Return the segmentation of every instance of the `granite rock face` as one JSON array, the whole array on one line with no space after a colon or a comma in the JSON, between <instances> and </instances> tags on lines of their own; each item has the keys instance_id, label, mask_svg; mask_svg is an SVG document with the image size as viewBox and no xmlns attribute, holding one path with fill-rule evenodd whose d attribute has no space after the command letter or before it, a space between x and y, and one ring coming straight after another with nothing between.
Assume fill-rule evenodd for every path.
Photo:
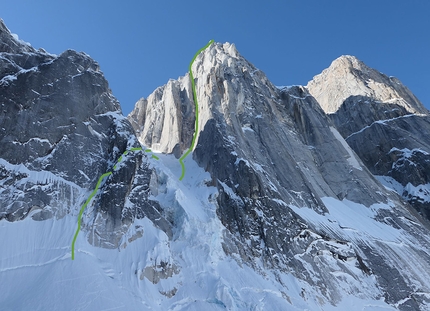
<instances>
[{"instance_id":1,"label":"granite rock face","mask_svg":"<svg viewBox=\"0 0 430 311\"><path fill-rule=\"evenodd\" d=\"M143 98L136 103L135 108L130 114L128 118L136 132L137 137L143 145L164 153L173 153L177 158L181 155L183 151L190 146L194 130L195 114L195 107L192 95L191 84L188 75L176 81L172 79L165 85L156 89L147 99Z\"/></svg>"},{"instance_id":2,"label":"granite rock face","mask_svg":"<svg viewBox=\"0 0 430 311\"><path fill-rule=\"evenodd\" d=\"M413 217L418 223L422 221L397 195L384 188L375 178L345 141L333 122L305 87L294 87L279 89L272 85L265 75L240 55L234 45L215 43L199 55L193 65L199 109L199 124L193 157L198 164L211 174L212 184L218 188L217 205L217 214L226 230L223 249L227 254L257 267L259 262L278 271L288 272L302 279L316 289L316 294L333 303L342 297L338 279L331 277L335 271L341 271L353 279L368 275L376 277L376 287L381 290L386 301L393 304L411 295L414 290L410 284L416 276L407 276L399 265L393 265L392 260L396 255L396 250L378 242L378 237L370 235L356 239L342 231L310 220L306 210L315 215L329 215L331 208L327 198L334 198L343 202L358 202L370 208L379 204L387 204L393 207L389 210L380 210L374 217L386 225L405 230L424 247L428 248L428 243L420 238L418 233L428 236L428 230L422 227L411 230L402 219ZM163 122L163 118L147 117L144 125L137 118L147 103L140 101L129 117L135 129L144 128L149 121L155 128L163 128L156 122ZM175 96L166 94L166 86L158 104L163 107L187 107L184 111L192 111L190 96L183 98L180 104L174 100ZM414 310L426 302L422 297L417 300L408 299L399 307L403 310ZM403 111L424 111L418 104L400 101ZM189 83L185 77L167 85L178 85L177 89L186 90ZM414 250L413 243L406 247L413 258L420 258L423 254ZM345 259L355 262L355 271L344 265ZM170 144L181 144L180 136L172 136ZM388 276L403 281L395 283L385 281ZM421 280L420 286L428 289L429 284ZM406 91L399 87L395 96ZM149 98L154 98L160 90L156 90ZM389 225L381 219L393 219ZM345 278L344 285L353 287ZM148 140L140 141L152 147ZM374 88L364 94L373 94ZM362 290L372 297L371 291ZM364 122L374 122L365 118ZM400 115L393 112L393 117Z\"/></svg>"},{"instance_id":3,"label":"granite rock face","mask_svg":"<svg viewBox=\"0 0 430 311\"><path fill-rule=\"evenodd\" d=\"M411 92L396 78L387 76L366 66L362 62L351 56L343 56L333 62L331 66L308 83L308 89L316 98L347 142L371 172L378 177L383 184L393 189L406 200L412 204L421 214L430 220L430 172L429 168L430 158L430 116L427 110Z\"/></svg>"},{"instance_id":4,"label":"granite rock face","mask_svg":"<svg viewBox=\"0 0 430 311\"><path fill-rule=\"evenodd\" d=\"M106 172L113 171L112 175L102 182L102 191L87 207L82 227L92 230L90 240L92 244L108 247L117 247L121 237L135 217L142 218L147 208L152 214L157 203L146 200L149 194L148 185L151 172L148 168L146 156L143 152L135 152L126 156L115 171L113 167L123 152L133 147L140 147L130 124L122 114L119 104L111 92L98 64L87 55L70 50L56 56L34 48L14 38L4 24L0 21L0 66L1 70L0 83L0 126L0 218L15 221L30 216L37 221L53 217L60 218L69 213L77 215L80 208L95 187L100 176ZM133 203L131 214L125 203L128 199ZM163 218L156 214L154 218Z\"/></svg>"}]
</instances>

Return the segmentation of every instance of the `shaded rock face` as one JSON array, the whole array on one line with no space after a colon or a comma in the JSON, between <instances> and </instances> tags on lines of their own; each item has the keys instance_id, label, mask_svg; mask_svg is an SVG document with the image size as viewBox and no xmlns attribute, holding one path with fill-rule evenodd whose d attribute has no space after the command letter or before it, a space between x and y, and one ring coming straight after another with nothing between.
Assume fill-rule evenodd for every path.
<instances>
[{"instance_id":1,"label":"shaded rock face","mask_svg":"<svg viewBox=\"0 0 430 311\"><path fill-rule=\"evenodd\" d=\"M377 212L375 218L387 225L404 230L427 249L428 243L419 236L428 236L428 231L419 225L412 230L403 219L410 216L420 223L419 216L412 216L407 206L394 194L385 189L373 176L345 141L331 120L305 87L296 87L278 89L272 85L265 75L242 57L233 44L213 44L196 58L192 68L196 81L196 90L199 107L199 125L193 159L212 175L212 184L218 188L217 215L227 229L224 239L224 251L231 256L249 263L258 269L258 261L278 271L289 272L311 285L320 296L334 304L340 299L339 280L333 277L339 270L353 279L370 277L376 280L376 288L358 289L346 279L342 277L342 287L346 286L365 295L384 297L387 302L394 303L406 299L398 308L405 310L418 309L426 298L407 299L414 291L413 281L415 277L404 273L402 265L392 264L398 250L379 242L377 237L369 233L366 237L354 238L345 233L348 228L339 224L340 231L310 220L304 211L312 211L313 215L328 216L330 205L325 198L329 197L348 202L359 202L369 207L385 202L393 208ZM159 105L166 107L179 107L192 105L188 96L181 104L163 101L175 96L166 94L164 87ZM137 118L146 104L140 101L129 117L137 129L142 127ZM422 253L413 249L413 242L407 248L413 258L421 258ZM183 78L169 84L179 83L178 89L185 89L189 82ZM404 105L400 113L393 112L390 116L395 117L412 108ZM180 136L173 136L173 144L181 144ZM429 286L425 281L420 281L420 287L425 288ZM387 278L401 280L388 283ZM363 122L373 122L371 118L365 118ZM163 122L157 120L151 117L152 122ZM154 128L163 127L154 123ZM386 219L392 219L391 223L386 223ZM426 254L424 262L430 259ZM154 97L159 90L149 97Z\"/></svg>"},{"instance_id":2,"label":"shaded rock face","mask_svg":"<svg viewBox=\"0 0 430 311\"><path fill-rule=\"evenodd\" d=\"M399 105L390 103L388 104L377 101L373 98L365 96L358 95L348 97L340 107L338 111L328 115L333 122L340 133L346 138L358 132L364 128L371 125L375 122L381 120L394 119L411 114L406 109Z\"/></svg>"},{"instance_id":3,"label":"shaded rock face","mask_svg":"<svg viewBox=\"0 0 430 311\"><path fill-rule=\"evenodd\" d=\"M333 62L331 66L313 79L308 85L309 90L316 98L347 142L374 175L390 177L395 180L395 185L391 179L380 177L381 181L388 186L395 189L400 195L414 206L421 214L430 220L430 185L429 181L430 145L430 117L427 110L398 79L386 76L368 67L354 57L344 56Z\"/></svg>"},{"instance_id":4,"label":"shaded rock face","mask_svg":"<svg viewBox=\"0 0 430 311\"><path fill-rule=\"evenodd\" d=\"M61 218L67 213L77 214L81 206L95 187L100 175L113 170L113 166L124 151L134 147L140 147L129 122L121 114L119 103L112 94L98 64L87 55L69 50L58 56L49 54L42 50L38 51L14 38L4 24L0 21L0 69L0 101L1 105L0 120L0 218L12 221L23 219L29 215L37 221L53 217ZM148 182L151 172L148 168L146 157L141 151L127 156L116 171L102 183L102 191L87 207L82 227L91 228L97 238L90 236L92 244L108 247L117 247L120 238L135 217L141 218L146 214L143 210L148 209L154 214L153 204L148 202ZM134 203L132 207L125 205L128 200ZM153 215L155 219L161 216Z\"/></svg>"}]
</instances>

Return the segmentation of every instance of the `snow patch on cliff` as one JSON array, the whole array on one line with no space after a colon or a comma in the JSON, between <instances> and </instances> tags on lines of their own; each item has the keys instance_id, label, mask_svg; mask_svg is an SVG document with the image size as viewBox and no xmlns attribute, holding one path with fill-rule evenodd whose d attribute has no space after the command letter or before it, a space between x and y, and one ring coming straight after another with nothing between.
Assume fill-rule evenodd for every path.
<instances>
[{"instance_id":1,"label":"snow patch on cliff","mask_svg":"<svg viewBox=\"0 0 430 311\"><path fill-rule=\"evenodd\" d=\"M362 170L362 168L357 159L354 153L345 140L341 135L334 127L330 127L331 132L333 133L336 138L342 145L348 153L350 157L346 158L350 165L359 170Z\"/></svg>"}]
</instances>

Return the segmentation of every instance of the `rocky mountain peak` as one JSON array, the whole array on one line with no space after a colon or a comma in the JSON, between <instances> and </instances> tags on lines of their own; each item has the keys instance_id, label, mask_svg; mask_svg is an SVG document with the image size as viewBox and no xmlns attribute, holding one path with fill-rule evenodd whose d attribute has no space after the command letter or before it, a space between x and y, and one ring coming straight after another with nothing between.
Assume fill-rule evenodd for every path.
<instances>
[{"instance_id":1,"label":"rocky mountain peak","mask_svg":"<svg viewBox=\"0 0 430 311\"><path fill-rule=\"evenodd\" d=\"M359 69L364 68L368 68L365 64L356 57L352 55L342 55L336 59L332 62L332 65L339 65L340 67L340 63L342 63L346 66L355 68Z\"/></svg>"},{"instance_id":2,"label":"rocky mountain peak","mask_svg":"<svg viewBox=\"0 0 430 311\"><path fill-rule=\"evenodd\" d=\"M320 74L316 76L308 83L307 87L309 91L318 101L323 109L327 113L335 113L342 105L345 101L354 96L361 96L373 101L389 104L397 105L405 109L407 113L427 113L427 111L420 101L413 95L409 89L405 86L395 77L389 77L382 73L369 67L355 57L348 55L343 55L332 62L332 64Z\"/></svg>"},{"instance_id":3,"label":"rocky mountain peak","mask_svg":"<svg viewBox=\"0 0 430 311\"><path fill-rule=\"evenodd\" d=\"M226 42L227 43L218 43L214 42L216 43L211 44L207 49L202 52L202 57L196 59L195 64L198 64L205 60L205 66L209 65L213 66L220 65L231 66L233 63L233 59L237 60L242 58L242 57L237 50L235 44Z\"/></svg>"},{"instance_id":4,"label":"rocky mountain peak","mask_svg":"<svg viewBox=\"0 0 430 311\"><path fill-rule=\"evenodd\" d=\"M232 114L242 114L244 110L245 96L243 90L250 87L262 90L270 97L275 95L277 91L264 74L241 56L234 45L229 43L213 43L194 60L192 69L195 80L199 106L199 125L197 138L208 120L213 119L215 114L220 114L225 116L227 122L230 122ZM188 74L175 80L169 80L167 84L156 89L147 99L143 98L137 102L134 109L128 117L136 132L140 142L151 149L166 153L172 153L179 157L181 153L190 146L194 130L195 118L195 105L192 93L191 82ZM244 77L248 78L245 88L238 82ZM233 100L237 95L239 100ZM228 81L232 80L234 86Z\"/></svg>"},{"instance_id":5,"label":"rocky mountain peak","mask_svg":"<svg viewBox=\"0 0 430 311\"><path fill-rule=\"evenodd\" d=\"M341 70L342 69L348 71L358 70L367 73L372 69L370 68L356 57L352 55L341 55L341 56L334 60L331 64L329 68L336 68Z\"/></svg>"}]
</instances>

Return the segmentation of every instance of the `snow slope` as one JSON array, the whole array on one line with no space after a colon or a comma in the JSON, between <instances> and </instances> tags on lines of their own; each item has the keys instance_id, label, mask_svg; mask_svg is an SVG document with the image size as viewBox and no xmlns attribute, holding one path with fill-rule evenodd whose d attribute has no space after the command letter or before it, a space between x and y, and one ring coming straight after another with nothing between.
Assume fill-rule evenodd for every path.
<instances>
[{"instance_id":1,"label":"snow slope","mask_svg":"<svg viewBox=\"0 0 430 311\"><path fill-rule=\"evenodd\" d=\"M181 172L179 162L173 156L159 154L160 160L150 159L156 173L151 180L151 186L159 190L154 198L169 212L176 229L171 242L164 232L156 228L147 218L136 220L124 237L120 248L112 250L95 247L88 244L85 234L79 234L76 246L77 251L75 261L71 260L70 246L77 219L70 215L60 219L50 219L38 222L28 217L22 221L14 222L1 221L0 259L0 304L3 310L203 310L331 310L336 308L317 296L317 290L290 274L268 270L261 264L259 273L240 260L224 254L225 229L216 215L215 197L217 193L215 188L206 186L210 178L190 157L184 161L188 170L182 183L178 179ZM348 296L348 285L343 290L345 298L336 305L339 309L359 310L396 310L379 299L360 298ZM339 226L351 227L339 208L340 202L333 199L327 199L328 206L333 206L333 215L321 216L306 208L295 211L324 225L339 222ZM394 228L380 228L375 225L368 213L360 218L362 227L373 226L376 236L395 243L399 234ZM353 284L377 291L373 278L368 277L363 280L348 280L347 284ZM351 268L361 273L351 262ZM334 274L338 279L344 276Z\"/></svg>"}]
</instances>

